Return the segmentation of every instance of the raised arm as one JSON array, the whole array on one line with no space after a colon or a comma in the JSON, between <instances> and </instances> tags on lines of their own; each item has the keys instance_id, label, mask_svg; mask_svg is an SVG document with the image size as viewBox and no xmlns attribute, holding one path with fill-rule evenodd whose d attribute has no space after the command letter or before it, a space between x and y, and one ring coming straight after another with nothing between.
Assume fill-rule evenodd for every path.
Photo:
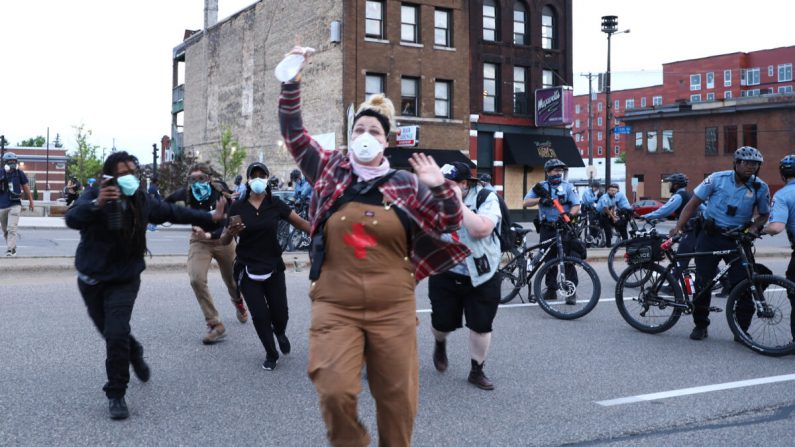
<instances>
[{"instance_id":1,"label":"raised arm","mask_svg":"<svg viewBox=\"0 0 795 447\"><path fill-rule=\"evenodd\" d=\"M313 184L320 175L332 152L323 150L319 144L312 138L304 127L301 112L300 83L294 83L283 83L280 96L278 109L281 132L286 146L306 178Z\"/></svg>"}]
</instances>

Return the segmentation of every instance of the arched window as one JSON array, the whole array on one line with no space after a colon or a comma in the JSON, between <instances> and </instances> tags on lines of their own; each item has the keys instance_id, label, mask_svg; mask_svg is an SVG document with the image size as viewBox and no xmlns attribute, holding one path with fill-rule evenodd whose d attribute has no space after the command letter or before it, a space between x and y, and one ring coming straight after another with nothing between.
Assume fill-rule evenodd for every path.
<instances>
[{"instance_id":1,"label":"arched window","mask_svg":"<svg viewBox=\"0 0 795 447\"><path fill-rule=\"evenodd\" d=\"M541 32L542 42L542 49L553 49L557 47L557 41L555 37L557 33L556 26L557 25L554 11L549 6L545 6L542 10Z\"/></svg>"},{"instance_id":2,"label":"arched window","mask_svg":"<svg viewBox=\"0 0 795 447\"><path fill-rule=\"evenodd\" d=\"M527 43L526 27L527 23L527 11L525 6L522 1L514 1L513 18L513 43L516 45L526 45Z\"/></svg>"},{"instance_id":3,"label":"arched window","mask_svg":"<svg viewBox=\"0 0 795 447\"><path fill-rule=\"evenodd\" d=\"M494 0L484 0L483 5L483 39L486 41L497 41L499 33L498 26L498 8Z\"/></svg>"}]
</instances>

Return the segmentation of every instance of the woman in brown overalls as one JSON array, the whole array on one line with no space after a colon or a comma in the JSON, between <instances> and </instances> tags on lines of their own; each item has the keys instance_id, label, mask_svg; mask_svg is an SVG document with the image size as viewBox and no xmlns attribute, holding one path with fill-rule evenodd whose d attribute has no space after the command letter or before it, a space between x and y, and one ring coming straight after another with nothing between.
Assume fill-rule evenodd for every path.
<instances>
[{"instance_id":1,"label":"woman in brown overalls","mask_svg":"<svg viewBox=\"0 0 795 447\"><path fill-rule=\"evenodd\" d=\"M426 276L446 270L467 256L468 250L460 244L441 241L439 234L459 227L462 216L459 200L432 158L419 154L409 160L416 174L392 170L383 154L395 112L392 103L380 94L361 105L354 119L348 157L340 151L323 151L304 129L300 109L300 85L295 81L283 84L279 110L282 133L288 148L306 177L314 186L310 207L313 241L311 283L312 316L309 341L309 374L316 387L329 441L336 446L366 446L371 440L357 416L357 396L360 391L362 366L366 364L369 387L376 402L379 446L409 446L418 403L418 367L416 331L415 283Z\"/></svg>"}]
</instances>

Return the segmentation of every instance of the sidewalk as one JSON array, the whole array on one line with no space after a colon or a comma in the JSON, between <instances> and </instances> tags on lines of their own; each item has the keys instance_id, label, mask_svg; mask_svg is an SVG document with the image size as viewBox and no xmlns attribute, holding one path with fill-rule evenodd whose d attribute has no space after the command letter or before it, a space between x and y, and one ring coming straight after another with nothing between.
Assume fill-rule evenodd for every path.
<instances>
[{"instance_id":1,"label":"sidewalk","mask_svg":"<svg viewBox=\"0 0 795 447\"><path fill-rule=\"evenodd\" d=\"M21 216L18 225L19 228L37 229L51 229L68 228L66 225L63 217L52 217L30 216ZM158 231L163 230L169 230L190 231L191 226L183 224L168 224L168 226L158 226Z\"/></svg>"}]
</instances>

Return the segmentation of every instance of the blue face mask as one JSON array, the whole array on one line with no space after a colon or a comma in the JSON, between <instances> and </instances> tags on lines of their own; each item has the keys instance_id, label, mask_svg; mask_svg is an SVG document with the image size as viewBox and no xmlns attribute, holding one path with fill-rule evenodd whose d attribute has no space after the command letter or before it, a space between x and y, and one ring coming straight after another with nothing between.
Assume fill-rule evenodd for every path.
<instances>
[{"instance_id":1,"label":"blue face mask","mask_svg":"<svg viewBox=\"0 0 795 447\"><path fill-rule=\"evenodd\" d=\"M259 178L249 180L249 185L253 193L258 194L262 194L266 189L267 185L265 180Z\"/></svg>"},{"instance_id":2,"label":"blue face mask","mask_svg":"<svg viewBox=\"0 0 795 447\"><path fill-rule=\"evenodd\" d=\"M207 200L210 196L211 192L211 187L209 183L205 182L196 182L192 184L191 189L193 196L199 201L203 201Z\"/></svg>"},{"instance_id":3,"label":"blue face mask","mask_svg":"<svg viewBox=\"0 0 795 447\"><path fill-rule=\"evenodd\" d=\"M116 182L125 196L132 196L138 190L140 183L137 177L131 174L129 174L117 178Z\"/></svg>"},{"instance_id":4,"label":"blue face mask","mask_svg":"<svg viewBox=\"0 0 795 447\"><path fill-rule=\"evenodd\" d=\"M563 175L549 175L547 178L550 184L556 185L561 183Z\"/></svg>"}]
</instances>

